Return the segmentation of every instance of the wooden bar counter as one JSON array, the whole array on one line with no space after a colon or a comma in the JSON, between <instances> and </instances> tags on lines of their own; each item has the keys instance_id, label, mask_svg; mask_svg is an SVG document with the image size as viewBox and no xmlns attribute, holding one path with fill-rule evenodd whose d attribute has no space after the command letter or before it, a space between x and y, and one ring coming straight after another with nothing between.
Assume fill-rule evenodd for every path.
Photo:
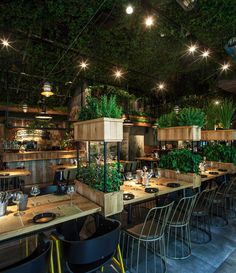
<instances>
[{"instance_id":1,"label":"wooden bar counter","mask_svg":"<svg viewBox=\"0 0 236 273\"><path fill-rule=\"evenodd\" d=\"M54 176L55 170L50 166L59 163L67 164L71 163L72 160L76 159L76 150L70 150L69 151L63 150L58 150L56 151L32 151L20 153L13 153L5 152L1 153L3 162L6 162L8 168L13 169L19 168L22 164L26 170L30 171L32 175L24 178L26 185L40 183L38 184L48 183L52 183Z\"/></svg>"}]
</instances>

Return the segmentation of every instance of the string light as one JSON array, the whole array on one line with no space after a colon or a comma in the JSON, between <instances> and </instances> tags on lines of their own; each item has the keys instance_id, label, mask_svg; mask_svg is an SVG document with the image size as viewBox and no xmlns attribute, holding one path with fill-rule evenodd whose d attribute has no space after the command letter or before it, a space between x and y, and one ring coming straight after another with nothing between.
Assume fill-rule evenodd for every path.
<instances>
[{"instance_id":1,"label":"string light","mask_svg":"<svg viewBox=\"0 0 236 273\"><path fill-rule=\"evenodd\" d=\"M194 54L196 52L197 48L198 48L196 44L190 44L192 45L188 46L188 49L187 49L189 53L190 54Z\"/></svg>"},{"instance_id":2,"label":"string light","mask_svg":"<svg viewBox=\"0 0 236 273\"><path fill-rule=\"evenodd\" d=\"M209 50L205 50L203 51L202 52L201 57L207 59L210 55L210 51Z\"/></svg>"},{"instance_id":3,"label":"string light","mask_svg":"<svg viewBox=\"0 0 236 273\"><path fill-rule=\"evenodd\" d=\"M88 66L88 62L86 61L81 61L81 63L79 65L81 69L85 70Z\"/></svg>"},{"instance_id":4,"label":"string light","mask_svg":"<svg viewBox=\"0 0 236 273\"><path fill-rule=\"evenodd\" d=\"M3 38L4 39L1 39L2 46L4 49L4 47L8 48L10 45L9 41L7 39Z\"/></svg>"},{"instance_id":5,"label":"string light","mask_svg":"<svg viewBox=\"0 0 236 273\"><path fill-rule=\"evenodd\" d=\"M128 5L126 9L126 13L129 15L131 15L132 14L134 10L132 6L130 5Z\"/></svg>"},{"instance_id":6,"label":"string light","mask_svg":"<svg viewBox=\"0 0 236 273\"><path fill-rule=\"evenodd\" d=\"M161 83L157 84L157 89L161 91L166 89L166 86L164 82L159 82Z\"/></svg>"},{"instance_id":7,"label":"string light","mask_svg":"<svg viewBox=\"0 0 236 273\"><path fill-rule=\"evenodd\" d=\"M220 103L217 99L214 103L215 105L219 105Z\"/></svg>"},{"instance_id":8,"label":"string light","mask_svg":"<svg viewBox=\"0 0 236 273\"><path fill-rule=\"evenodd\" d=\"M120 80L118 79L122 78L124 73L121 71L123 70L117 69L114 71L114 75L115 79Z\"/></svg>"},{"instance_id":9,"label":"string light","mask_svg":"<svg viewBox=\"0 0 236 273\"><path fill-rule=\"evenodd\" d=\"M226 72L227 71L230 69L230 64L229 63L225 63L221 65L220 69L222 72Z\"/></svg>"},{"instance_id":10,"label":"string light","mask_svg":"<svg viewBox=\"0 0 236 273\"><path fill-rule=\"evenodd\" d=\"M145 19L145 23L146 27L150 27L153 26L154 22L154 20L152 16L149 16Z\"/></svg>"}]
</instances>

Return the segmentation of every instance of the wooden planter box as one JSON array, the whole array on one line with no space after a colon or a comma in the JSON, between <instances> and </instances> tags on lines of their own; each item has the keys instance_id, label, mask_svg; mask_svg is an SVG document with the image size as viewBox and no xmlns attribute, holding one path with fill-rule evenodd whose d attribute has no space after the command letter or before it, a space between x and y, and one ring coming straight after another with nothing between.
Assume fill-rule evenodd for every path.
<instances>
[{"instance_id":1,"label":"wooden planter box","mask_svg":"<svg viewBox=\"0 0 236 273\"><path fill-rule=\"evenodd\" d=\"M231 172L236 172L236 166L232 163L217 162L213 161L206 161L207 165L210 166L212 162L212 167L214 168L221 169L219 168L223 169L226 169Z\"/></svg>"},{"instance_id":2,"label":"wooden planter box","mask_svg":"<svg viewBox=\"0 0 236 273\"><path fill-rule=\"evenodd\" d=\"M236 140L236 130L204 130L202 131L201 132L201 140L209 141L213 140L217 140L228 141Z\"/></svg>"},{"instance_id":3,"label":"wooden planter box","mask_svg":"<svg viewBox=\"0 0 236 273\"><path fill-rule=\"evenodd\" d=\"M123 120L121 119L105 118L100 118L96 119L74 123L74 140L79 141L96 141L117 142L121 142L123 139Z\"/></svg>"},{"instance_id":4,"label":"wooden planter box","mask_svg":"<svg viewBox=\"0 0 236 273\"><path fill-rule=\"evenodd\" d=\"M195 188L201 186L201 179L200 175L195 174L193 173L189 173L185 174L183 173L177 174L176 171L168 169L161 169L161 176L167 178L173 179L177 179L181 181L182 180L193 184L193 188Z\"/></svg>"},{"instance_id":5,"label":"wooden planter box","mask_svg":"<svg viewBox=\"0 0 236 273\"><path fill-rule=\"evenodd\" d=\"M83 183L77 180L76 181L76 189L78 193L79 193L88 199L92 201L102 207L102 214L106 217L119 213L123 210L124 205L123 198L123 191L120 191L108 193L104 193L95 189L94 189Z\"/></svg>"},{"instance_id":6,"label":"wooden planter box","mask_svg":"<svg viewBox=\"0 0 236 273\"><path fill-rule=\"evenodd\" d=\"M157 140L160 141L177 141L181 140L198 141L201 139L201 128L197 126L179 126L175 127L163 128L158 128L157 131Z\"/></svg>"}]
</instances>

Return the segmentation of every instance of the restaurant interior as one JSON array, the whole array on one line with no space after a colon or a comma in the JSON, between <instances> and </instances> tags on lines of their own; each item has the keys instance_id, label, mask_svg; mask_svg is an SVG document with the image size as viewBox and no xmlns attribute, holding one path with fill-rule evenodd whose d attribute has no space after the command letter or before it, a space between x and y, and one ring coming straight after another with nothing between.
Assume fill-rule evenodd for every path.
<instances>
[{"instance_id":1,"label":"restaurant interior","mask_svg":"<svg viewBox=\"0 0 236 273\"><path fill-rule=\"evenodd\" d=\"M84 273L88 272L155 273L236 273L236 69L236 1L174 0L89 0L45 1L8 0L0 2L0 273Z\"/></svg>"}]
</instances>

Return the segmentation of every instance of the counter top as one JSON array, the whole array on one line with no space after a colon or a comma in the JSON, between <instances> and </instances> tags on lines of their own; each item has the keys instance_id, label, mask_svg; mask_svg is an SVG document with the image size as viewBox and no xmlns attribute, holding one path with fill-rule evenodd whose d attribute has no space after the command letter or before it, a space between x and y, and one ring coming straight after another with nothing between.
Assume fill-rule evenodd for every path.
<instances>
[{"instance_id":1,"label":"counter top","mask_svg":"<svg viewBox=\"0 0 236 273\"><path fill-rule=\"evenodd\" d=\"M68 158L76 158L76 150L68 150L70 151L62 150L56 150L54 151L28 151L20 153L21 152L15 153L11 153L5 152L1 153L4 162L14 162L25 161L44 160Z\"/></svg>"}]
</instances>

